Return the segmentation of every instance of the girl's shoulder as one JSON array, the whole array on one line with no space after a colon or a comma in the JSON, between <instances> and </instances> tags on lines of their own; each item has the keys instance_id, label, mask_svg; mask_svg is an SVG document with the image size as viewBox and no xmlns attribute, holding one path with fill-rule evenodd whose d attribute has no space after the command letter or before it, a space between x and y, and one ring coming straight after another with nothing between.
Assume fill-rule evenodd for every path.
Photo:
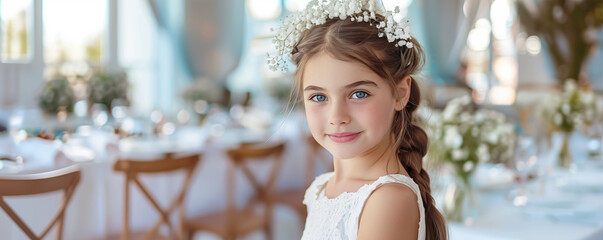
<instances>
[{"instance_id":1,"label":"girl's shoulder","mask_svg":"<svg viewBox=\"0 0 603 240\"><path fill-rule=\"evenodd\" d=\"M371 194L378 189L382 189L385 185L390 186L383 189L391 189L410 190L410 193L414 193L415 195L420 196L420 190L418 186L413 179L405 175L401 174L390 174L379 177L376 181L366 185L363 191ZM391 190L379 190L382 191L388 192Z\"/></svg>"},{"instance_id":2,"label":"girl's shoulder","mask_svg":"<svg viewBox=\"0 0 603 240\"><path fill-rule=\"evenodd\" d=\"M410 177L404 175L397 174L380 177L373 185L367 198L361 214L359 225L359 234L363 236L378 236L378 238L389 238L396 235L414 233L413 235L421 235L421 225L424 225L424 210L418 186Z\"/></svg>"}]
</instances>

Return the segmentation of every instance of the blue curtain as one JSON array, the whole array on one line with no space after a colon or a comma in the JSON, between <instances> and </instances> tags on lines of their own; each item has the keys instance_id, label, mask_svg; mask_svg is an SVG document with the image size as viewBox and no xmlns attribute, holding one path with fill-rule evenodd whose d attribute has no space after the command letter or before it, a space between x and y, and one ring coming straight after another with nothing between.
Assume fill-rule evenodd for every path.
<instances>
[{"instance_id":1,"label":"blue curtain","mask_svg":"<svg viewBox=\"0 0 603 240\"><path fill-rule=\"evenodd\" d=\"M182 66L185 73L192 79L203 77L216 81L223 81L237 65L241 56L244 30L244 17L245 5L243 1L235 0L148 0L158 25L167 32L176 55L177 65Z\"/></svg>"},{"instance_id":2,"label":"blue curtain","mask_svg":"<svg viewBox=\"0 0 603 240\"><path fill-rule=\"evenodd\" d=\"M426 70L434 82L438 84L450 84L457 82L457 71L460 66L461 60L461 53L465 46L468 33L471 28L477 14L479 8L482 8L487 1L473 0L448 0L444 1L436 0L419 0L414 2L409 10L409 14L411 21L421 21L419 25L420 27L417 38L423 46L427 56L427 63ZM467 17L463 13L463 3L467 1ZM413 17L414 14L420 15L420 17Z\"/></svg>"}]
</instances>

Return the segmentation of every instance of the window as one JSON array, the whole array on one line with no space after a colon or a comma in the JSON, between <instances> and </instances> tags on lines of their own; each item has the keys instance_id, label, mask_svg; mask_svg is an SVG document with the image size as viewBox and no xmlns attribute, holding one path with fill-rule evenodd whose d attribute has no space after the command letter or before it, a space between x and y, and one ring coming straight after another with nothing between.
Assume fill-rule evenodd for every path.
<instances>
[{"instance_id":1,"label":"window","mask_svg":"<svg viewBox=\"0 0 603 240\"><path fill-rule=\"evenodd\" d=\"M32 55L31 45L32 41L32 22L33 6L31 0L2 0L0 3L1 33L0 37L1 47L1 58L2 62L26 62L30 60Z\"/></svg>"},{"instance_id":2,"label":"window","mask_svg":"<svg viewBox=\"0 0 603 240\"><path fill-rule=\"evenodd\" d=\"M106 0L44 0L43 6L44 48L45 76L48 77L58 73L69 76L80 74L84 74L91 70L99 69L102 65L103 42L105 38L107 17L107 4Z\"/></svg>"}]
</instances>

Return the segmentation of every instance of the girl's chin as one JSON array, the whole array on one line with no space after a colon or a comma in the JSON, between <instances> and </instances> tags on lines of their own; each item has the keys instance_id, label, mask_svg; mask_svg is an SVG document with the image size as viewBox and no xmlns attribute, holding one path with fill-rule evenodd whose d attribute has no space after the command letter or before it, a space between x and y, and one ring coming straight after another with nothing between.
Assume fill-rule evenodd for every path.
<instances>
[{"instance_id":1,"label":"girl's chin","mask_svg":"<svg viewBox=\"0 0 603 240\"><path fill-rule=\"evenodd\" d=\"M335 149L337 150L331 149L326 149L330 152L334 159L349 159L359 155L357 152L349 149L348 150L344 149Z\"/></svg>"}]
</instances>

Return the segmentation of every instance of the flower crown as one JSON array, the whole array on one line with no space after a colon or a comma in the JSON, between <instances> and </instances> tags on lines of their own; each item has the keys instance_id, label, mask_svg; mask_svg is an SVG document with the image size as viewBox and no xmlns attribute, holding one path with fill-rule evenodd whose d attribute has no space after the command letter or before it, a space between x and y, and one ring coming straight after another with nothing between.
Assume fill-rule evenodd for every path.
<instances>
[{"instance_id":1,"label":"flower crown","mask_svg":"<svg viewBox=\"0 0 603 240\"><path fill-rule=\"evenodd\" d=\"M290 15L286 17L283 24L279 27L274 39L273 39L277 52L275 56L271 56L267 54L267 62L271 70L275 71L279 70L287 72L285 57L290 58L293 50L298 43L305 31L311 28L325 23L329 19L333 19L338 18L344 20L349 16L351 21L366 22L376 27L379 31L378 37L387 37L388 42L396 42L395 47L402 47L413 48L412 42L408 41L411 37L407 18L403 18L400 22L394 20L394 15L401 13L398 6L392 11L385 11L382 7L379 0L311 0L304 10ZM382 22L377 20L377 14L386 17Z\"/></svg>"}]
</instances>

